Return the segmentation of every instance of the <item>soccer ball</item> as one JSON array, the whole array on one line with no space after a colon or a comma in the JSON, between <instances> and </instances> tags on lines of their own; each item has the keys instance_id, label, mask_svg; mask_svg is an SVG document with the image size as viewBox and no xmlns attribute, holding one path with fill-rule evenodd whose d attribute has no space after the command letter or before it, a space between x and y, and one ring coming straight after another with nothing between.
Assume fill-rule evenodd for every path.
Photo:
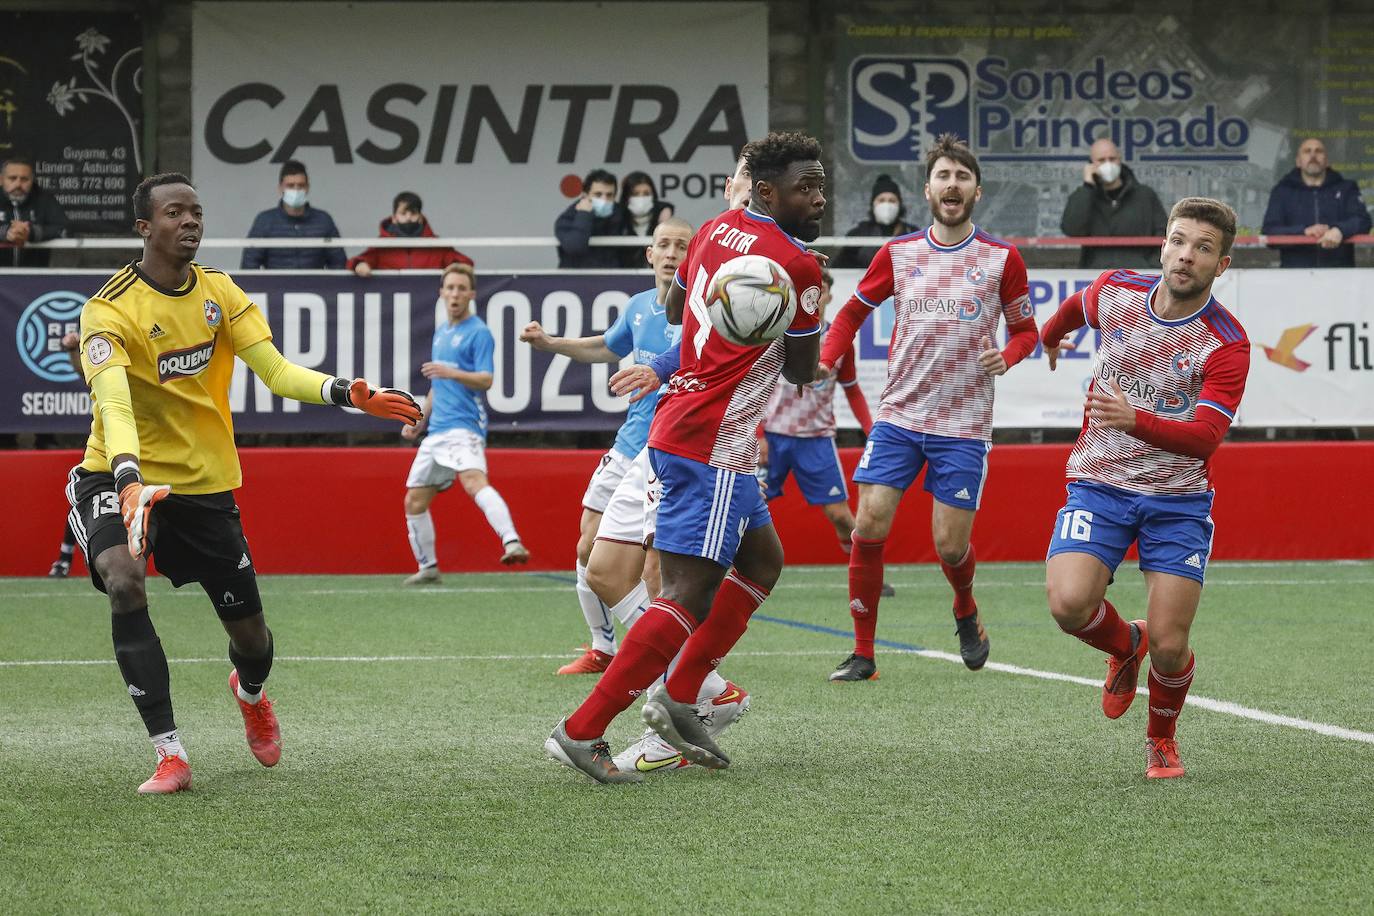
<instances>
[{"instance_id":1,"label":"soccer ball","mask_svg":"<svg viewBox=\"0 0 1374 916\"><path fill-rule=\"evenodd\" d=\"M793 320L797 306L797 295L790 277L778 263L762 255L745 255L726 262L719 267L710 283L706 306L712 326L730 342L744 346L762 346L781 336Z\"/></svg>"}]
</instances>

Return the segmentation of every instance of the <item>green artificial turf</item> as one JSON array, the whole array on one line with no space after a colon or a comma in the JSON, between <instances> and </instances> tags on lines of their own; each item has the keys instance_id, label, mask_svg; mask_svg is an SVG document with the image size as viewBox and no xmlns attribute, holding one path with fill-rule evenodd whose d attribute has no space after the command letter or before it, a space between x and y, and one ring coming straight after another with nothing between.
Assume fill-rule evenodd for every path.
<instances>
[{"instance_id":1,"label":"green artificial turf","mask_svg":"<svg viewBox=\"0 0 1374 916\"><path fill-rule=\"evenodd\" d=\"M639 787L603 787L544 758L542 739L591 689L593 678L552 675L587 636L567 577L533 574L447 576L441 589L402 591L398 577L271 577L261 585L279 656L268 687L284 729L284 759L268 771L251 758L226 683L225 639L203 594L150 580L151 612L171 662L175 707L194 773L193 791L155 799L134 794L153 769L152 752L111 658L107 604L86 580L0 580L0 912L300 912L363 911L700 913L815 912L1345 912L1374 910L1374 745L1190 706L1178 726L1186 778L1162 783L1143 779L1144 701L1115 723L1102 717L1096 688L880 648L878 682L832 686L825 676L851 649L843 568L790 568L722 672L752 693L753 711L723 738L735 764L725 772L655 772ZM1374 564L1213 565L1193 634L1198 664L1193 694L1279 715L1374 733L1374 683L1366 660L1374 629ZM1106 669L1099 654L1058 632L1045 609L1041 566L983 564L975 587L998 663L1098 680ZM890 567L898 595L881 603L879 638L957 654L947 586L935 567ZM1143 615L1141 576L1125 567L1111 597L1126 617ZM615 721L608 736L616 751L640 732L636 708ZM95 665L14 665L24 661L95 660Z\"/></svg>"}]
</instances>

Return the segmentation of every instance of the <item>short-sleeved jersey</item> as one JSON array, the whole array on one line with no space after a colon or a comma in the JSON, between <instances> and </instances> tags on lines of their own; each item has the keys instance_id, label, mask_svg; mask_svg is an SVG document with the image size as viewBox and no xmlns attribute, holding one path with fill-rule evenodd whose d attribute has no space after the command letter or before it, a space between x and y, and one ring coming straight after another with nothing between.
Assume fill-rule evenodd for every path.
<instances>
[{"instance_id":1,"label":"short-sleeved jersey","mask_svg":"<svg viewBox=\"0 0 1374 916\"><path fill-rule=\"evenodd\" d=\"M1156 316L1151 305L1161 277L1122 270L1102 274L1083 294L1086 323L1101 332L1101 341L1093 368L1093 388L1114 380L1134 408L1150 412L1165 421L1184 422L1196 420L1199 410L1214 410L1233 421L1242 397L1250 363L1248 338L1237 320L1213 298L1191 316L1167 321ZM1151 494L1185 494L1210 490L1209 461L1175 454L1117 429L1089 426L1085 412L1084 425L1067 464L1067 477L1097 481L1136 492Z\"/></svg>"},{"instance_id":2,"label":"short-sleeved jersey","mask_svg":"<svg viewBox=\"0 0 1374 916\"><path fill-rule=\"evenodd\" d=\"M88 381L113 366L125 366L139 442L141 472L147 482L171 485L174 493L192 495L229 491L242 485L241 469L234 442L229 393L235 353L272 336L262 312L225 273L192 262L187 284L175 290L160 286L133 263L117 273L86 303L80 319L83 372ZM92 471L111 471L102 418L96 404L82 467Z\"/></svg>"},{"instance_id":3,"label":"short-sleeved jersey","mask_svg":"<svg viewBox=\"0 0 1374 916\"><path fill-rule=\"evenodd\" d=\"M632 353L635 364L650 364L654 358L680 342L681 326L668 325L665 305L658 301L656 289L650 289L632 296L604 336L607 348L621 357ZM625 419L618 432L613 447L627 458L634 459L647 443L649 428L659 397L658 390L629 405Z\"/></svg>"},{"instance_id":4,"label":"short-sleeved jersey","mask_svg":"<svg viewBox=\"0 0 1374 916\"><path fill-rule=\"evenodd\" d=\"M836 425L833 403L838 387L849 388L858 383L855 350L853 343L835 366L836 377L802 387L801 394L797 394L797 386L789 384L777 385L768 403L763 423L765 432L802 438L835 437ZM821 327L824 334L828 325Z\"/></svg>"},{"instance_id":5,"label":"short-sleeved jersey","mask_svg":"<svg viewBox=\"0 0 1374 916\"><path fill-rule=\"evenodd\" d=\"M457 323L443 323L436 328L432 341L432 360L467 372L494 373L494 338L486 324L474 313ZM469 388L455 379L436 378L431 386L432 404L428 426L430 432L436 433L456 428L466 429L485 439L487 431L487 416L483 392Z\"/></svg>"},{"instance_id":6,"label":"short-sleeved jersey","mask_svg":"<svg viewBox=\"0 0 1374 916\"><path fill-rule=\"evenodd\" d=\"M1008 323L1033 318L1025 264L1016 248L974 227L967 239L946 247L931 237L927 229L890 240L876 253L855 295L872 309L890 297L894 300L895 322L889 347L887 378L876 419L916 432L985 440L991 437L995 380L978 366L984 336L996 341L999 321L1004 315Z\"/></svg>"},{"instance_id":7,"label":"short-sleeved jersey","mask_svg":"<svg viewBox=\"0 0 1374 916\"><path fill-rule=\"evenodd\" d=\"M747 209L728 211L705 223L692 239L686 259L679 267L674 280L686 293L681 342L682 366L669 381L668 391L662 395L650 429L649 445L659 450L737 472L754 473L757 427L784 365L784 343L781 337L761 347L737 346L713 331L705 301L711 279L722 264L744 254L761 255L778 263L791 278L799 300L787 336L808 336L819 332L820 267L803 243L782 231L772 219Z\"/></svg>"}]
</instances>

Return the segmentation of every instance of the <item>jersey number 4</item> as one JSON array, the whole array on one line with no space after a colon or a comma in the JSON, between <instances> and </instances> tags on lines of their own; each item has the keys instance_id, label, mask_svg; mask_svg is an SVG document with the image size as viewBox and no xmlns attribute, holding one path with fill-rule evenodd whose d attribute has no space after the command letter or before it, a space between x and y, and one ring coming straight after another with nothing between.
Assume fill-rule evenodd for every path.
<instances>
[{"instance_id":1,"label":"jersey number 4","mask_svg":"<svg viewBox=\"0 0 1374 916\"><path fill-rule=\"evenodd\" d=\"M688 296L688 305L698 324L698 327L692 341L698 360L712 332L712 326L709 313L705 301L706 290L710 279L705 269L699 266L697 274L693 281L691 290Z\"/></svg>"}]
</instances>

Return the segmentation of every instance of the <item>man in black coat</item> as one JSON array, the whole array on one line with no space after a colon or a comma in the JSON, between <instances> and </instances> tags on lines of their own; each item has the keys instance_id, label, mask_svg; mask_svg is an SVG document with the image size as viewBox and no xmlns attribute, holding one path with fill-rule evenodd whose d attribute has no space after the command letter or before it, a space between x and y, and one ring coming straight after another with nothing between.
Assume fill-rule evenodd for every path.
<instances>
[{"instance_id":1,"label":"man in black coat","mask_svg":"<svg viewBox=\"0 0 1374 916\"><path fill-rule=\"evenodd\" d=\"M1358 185L1329 168L1325 146L1318 138L1307 138L1300 145L1296 158L1296 167L1286 174L1272 190L1264 218L1262 232L1267 235L1303 235L1320 240L1316 245L1278 246L1282 268L1354 267L1354 246L1344 240L1353 235L1368 233L1371 228L1370 214L1361 197Z\"/></svg>"},{"instance_id":2,"label":"man in black coat","mask_svg":"<svg viewBox=\"0 0 1374 916\"><path fill-rule=\"evenodd\" d=\"M1083 169L1083 184L1070 195L1061 218L1061 231L1067 236L1163 236L1167 225L1167 215L1156 192L1138 181L1131 169L1122 163L1119 150L1110 139L1104 138L1095 141L1090 149L1090 161ZM1117 247L1083 247L1079 263L1079 268L1101 270L1122 267L1152 270L1160 270L1160 245Z\"/></svg>"},{"instance_id":3,"label":"man in black coat","mask_svg":"<svg viewBox=\"0 0 1374 916\"><path fill-rule=\"evenodd\" d=\"M30 243L42 242L65 237L67 233L67 218L64 210L54 196L36 183L33 161L26 156L14 154L7 157L0 171L0 236L10 247L0 250L0 266L19 267L47 267L50 260L50 250L25 247Z\"/></svg>"},{"instance_id":4,"label":"man in black coat","mask_svg":"<svg viewBox=\"0 0 1374 916\"><path fill-rule=\"evenodd\" d=\"M625 213L616 200L617 181L614 175L603 169L594 169L584 178L581 195L556 218L555 233L558 243L558 268L613 269L622 267L623 252L615 247L591 247L588 243L592 236L617 236L623 234Z\"/></svg>"}]
</instances>

